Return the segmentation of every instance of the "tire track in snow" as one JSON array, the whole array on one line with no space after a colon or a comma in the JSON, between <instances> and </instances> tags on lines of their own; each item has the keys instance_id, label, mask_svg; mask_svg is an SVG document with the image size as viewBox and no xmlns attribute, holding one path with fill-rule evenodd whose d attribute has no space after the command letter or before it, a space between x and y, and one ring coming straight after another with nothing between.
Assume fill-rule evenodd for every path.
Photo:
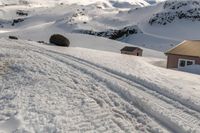
<instances>
[{"instance_id":1,"label":"tire track in snow","mask_svg":"<svg viewBox=\"0 0 200 133\"><path fill-rule=\"evenodd\" d=\"M129 77L119 72L117 72L109 68L102 66L100 66L96 64L86 60L80 58L65 54L56 52L51 50L46 50L48 51L59 55L66 56L66 57L71 59L77 62L88 65L90 67L95 67L101 70L108 72L113 76L117 78L126 82L132 83L135 86L157 97L168 103L173 105L176 107L181 109L199 119L200 119L200 107L188 101L186 101L182 99L176 99L180 97L178 97L172 96L168 96L170 95L165 93L161 90L157 89L155 89L146 85L144 84L146 83L141 83L141 81L142 80L138 79L140 81L136 81L138 80L131 77ZM120 76L121 78L121 79L119 78ZM145 80L144 82L146 82Z\"/></svg>"},{"instance_id":2,"label":"tire track in snow","mask_svg":"<svg viewBox=\"0 0 200 133\"><path fill-rule=\"evenodd\" d=\"M164 130L164 133L170 132L172 131L167 131L167 129L166 128L161 126L153 120L145 115L147 113L143 114L143 112L144 111L139 110L142 112L142 114L139 114L136 110L136 112L133 110L138 109L131 103L126 101L128 100L122 98L117 94L119 93L113 93L112 89L111 91L113 94L111 95L115 95L119 97L119 99L113 99L113 96L109 96L110 100L112 98L111 102L115 102L115 104L119 104L120 103L116 103L123 100L127 102L128 103L121 102L124 103L119 105L124 107L122 108L125 109L125 112L119 110L122 110L117 108L119 107L111 105L116 108L113 108L112 111L117 117L121 117L125 118L129 121L132 121L134 124L133 119L137 119L136 120L135 128L136 126L137 130L141 130L141 132L143 132L145 131L143 127L147 128L146 129L146 132L163 132ZM73 65L69 63L65 63L59 60L52 58L48 55L37 51L33 51L40 54L40 56L46 56L47 58L55 60L65 64L68 68L69 66L71 67L82 72L82 73L87 75L91 77L95 80L99 82L105 83L104 80L94 77L95 76L88 73L88 72ZM98 98L100 94L105 93L109 93L110 89L109 90L105 89L104 91L95 92L92 94L96 94L95 97L91 96L91 94L85 93L89 90L82 90L82 92L86 94L89 97L95 100L99 105L100 106L102 106L101 103ZM124 127L123 123L121 123L117 120L113 119L113 120L120 128L126 132L127 132L126 127ZM126 114L127 113L133 117L131 118ZM138 117L139 118L134 118L134 117ZM98 117L97 121L99 119ZM105 102L107 102L106 100Z\"/></svg>"},{"instance_id":3,"label":"tire track in snow","mask_svg":"<svg viewBox=\"0 0 200 133\"><path fill-rule=\"evenodd\" d=\"M163 125L168 127L173 131L178 133L179 132L183 133L186 132L198 131L199 126L198 123L199 119L196 118L190 114L187 113L175 106L173 106L165 101L164 99L164 101L157 96L157 97L145 91L140 88L142 86L122 76L111 72L106 70L103 68L98 68L99 66L94 65L91 63L72 56L55 52L46 50L44 49L46 51L35 50L33 51L40 53L41 55L45 55L55 60L70 66L74 67L79 70L101 81L106 83L109 88L118 95L130 103L135 105L141 110L149 115L154 117L157 121L161 122ZM134 95L135 91L136 92L140 95ZM142 87L143 88L150 89L143 86ZM130 92L133 88L134 91ZM151 101L146 101L150 99ZM45 51L47 52L49 53L45 53ZM129 85L132 84L134 85ZM182 123L177 123L180 122Z\"/></svg>"},{"instance_id":4,"label":"tire track in snow","mask_svg":"<svg viewBox=\"0 0 200 133\"><path fill-rule=\"evenodd\" d=\"M141 82L136 80L138 79L132 79L132 78L122 74L122 73L117 72L109 68L103 67L105 66L100 66L89 61L82 59L69 55L56 52L51 50L47 50L47 51L64 56L67 56L65 57L70 58L75 61L80 63L85 64L91 67L95 67L104 71L111 73L111 76L115 75L117 78L121 77L123 81L133 83L133 85L139 87L139 88L144 90L153 95L158 97L166 102L171 104L178 108L179 108L192 115L194 115L194 117L196 117L200 119L200 110L194 106L196 106L197 105L191 106L193 105L187 105L190 103L186 103L183 101L177 100L176 98L172 96L172 97L169 96L163 92L152 88L142 83L139 83ZM140 80L139 78L138 80Z\"/></svg>"},{"instance_id":5,"label":"tire track in snow","mask_svg":"<svg viewBox=\"0 0 200 133\"><path fill-rule=\"evenodd\" d=\"M37 115L39 115L41 120L43 120L43 122L40 122L39 125L41 129L40 132L46 132L42 130L43 123L45 128L50 123L45 123L44 119L52 118L51 123L53 125L55 124L59 128L58 122L53 119L56 119L54 114L58 112L62 109L66 114L66 106L74 105L72 103L77 102L75 97L64 100L62 99L69 95L70 91L68 88L66 91L66 86L68 82L65 81L63 77L67 74L69 78L73 78L75 85L71 87L73 91L77 91L77 94L81 96L85 100L83 106L75 104L75 108L79 111L75 114L69 111L69 115L73 115L70 117L73 121L67 121L68 125L72 124L69 129L67 125L65 130L61 132L71 131L84 132L94 132L94 130L97 132L129 132L134 131L134 123L133 125L128 121L122 120L123 123L120 126L114 121L116 117L111 112L111 110L105 108L101 108L90 95L94 93L90 91L93 83L99 82L85 74L77 72L78 71L70 66L66 67L61 63L53 60L53 63L57 64L49 64L49 67L52 67L50 73L48 70L46 74L50 74L53 79L49 80L52 82L51 85L54 85L53 80L61 81L56 85L58 85L55 89L50 87L46 88L45 86L41 87L40 86L42 82L36 87L32 89L29 88L28 90L20 86L15 90L10 91L18 91L18 98L13 99L17 102L18 107L22 110L22 116L25 116L27 121L31 122L31 126L34 126L34 121L37 120ZM40 58L41 55L37 56L34 52L27 50L29 51L23 52L27 55L28 52L28 64L27 61L27 57L22 58L17 64L26 63L25 67L29 67L34 68L33 62L42 66L46 63L46 58ZM59 102L58 105L59 110L55 110L50 107L47 107L47 111L40 106L51 106L50 102ZM43 66L36 69L44 73ZM13 76L18 76L21 74L13 72ZM80 91L85 88L85 89L89 91L86 93ZM56 97L60 98L55 101L50 98ZM35 114L35 118L31 118L31 114ZM92 84L88 80L88 78L93 80ZM103 92L95 92L96 95L100 95L98 94ZM38 73L32 73L36 75L30 75L35 77ZM59 88L60 84L64 86L65 87ZM59 105L63 105L64 102L64 107L60 107ZM13 81L8 81L9 85ZM50 58L48 58L47 61L51 61ZM67 117L63 113L63 117ZM27 117L32 119L27 120ZM38 102L39 99L43 100ZM37 132L38 128L34 131ZM37 103L37 106L33 105ZM76 79L80 77L83 78ZM15 49L13 50L20 51ZM37 61L34 60L37 58ZM78 99L80 98L78 95ZM45 84L49 85L48 83ZM20 108L23 107L23 109Z\"/></svg>"},{"instance_id":6,"label":"tire track in snow","mask_svg":"<svg viewBox=\"0 0 200 133\"><path fill-rule=\"evenodd\" d=\"M108 87L114 92L127 101L132 104L136 106L141 110L147 114L151 116L168 128L173 131L178 133L195 132L199 132L200 124L198 119L190 114L185 112L182 110L174 106L147 92L140 88L147 88L129 80L124 78L121 76L103 69L83 61L84 60L74 58L74 57L67 55L54 52L51 51L51 55L50 53L46 53L47 57L48 56L55 59L56 60L72 66L82 71L87 73L93 77L107 83ZM38 53L42 54L46 54L42 52L41 52Z\"/></svg>"},{"instance_id":7,"label":"tire track in snow","mask_svg":"<svg viewBox=\"0 0 200 133\"><path fill-rule=\"evenodd\" d=\"M167 131L159 127L159 125L151 119L145 114L141 112L135 107L131 105L123 99L108 89L104 82L97 80L89 75L83 71L72 66L56 60L44 54L35 53L32 48L30 49L14 45L14 48L11 47L6 49L11 49L11 54L14 50L17 54L23 50L23 58L16 59L18 65L22 67L25 66L25 69L32 70L34 75L29 75L32 77L38 76L36 71L43 72L40 74L45 74L43 70L47 63L46 60L50 63L48 67L44 70L49 70L46 74L50 74L51 80L49 81L53 82L53 80L58 81L65 86L68 84L62 77L66 76L72 78L75 85L75 91L81 94L85 94L85 97L89 97L91 99L85 102L88 106L85 108L81 107L80 112L76 115L72 115L72 123L76 122L76 127L78 127L79 131L91 131L91 127L95 127L99 132L112 132L110 131L119 132L136 132L134 128L136 128L138 132L149 132L166 131L163 133L168 133ZM46 88L44 85L41 90L40 84L33 89L29 89L27 90L20 87L13 91L20 92L15 100L19 101L18 102L18 106L22 112L20 112L20 115L25 117L28 122L27 123L37 120L38 113L42 120L48 118L55 119L53 114L54 110L52 109L48 111L51 107L47 107L47 110L40 108L44 106L52 106L48 104L54 101L47 98L54 96L59 97L59 105L61 105L63 96L59 96L58 93L65 90L64 88L59 88L60 84L54 89ZM109 104L101 109L101 101L98 100L103 100L105 104ZM63 130L66 131L75 131L77 128L72 127L70 130ZM13 72L14 76L19 76L22 74ZM97 86L93 87L89 85L94 85L96 84L100 85L99 90ZM80 117L84 117L86 119L75 121ZM42 102L42 103L36 106L34 104ZM91 83L86 79L92 79ZM69 101L65 101L66 107ZM54 125L56 121L52 121L52 125ZM66 73L65 73L67 69L71 71ZM40 125L42 129L46 126ZM13 81L8 81L9 85ZM28 84L33 83L30 80ZM43 99L41 102L37 100ZM63 108L59 106L58 107L63 110ZM30 117L34 114L34 118ZM46 122L44 125L49 125ZM42 96L46 98L44 100L42 97ZM65 95L64 91L62 95ZM29 121L27 118L31 118ZM95 91L90 91L94 89ZM21 79L22 81L25 79ZM35 96L37 97L35 100ZM111 114L108 112L112 112ZM43 124L43 122L39 123ZM37 67L35 66L40 65ZM7 76L10 77L10 75ZM20 108L23 107L23 109Z\"/></svg>"},{"instance_id":8,"label":"tire track in snow","mask_svg":"<svg viewBox=\"0 0 200 133\"><path fill-rule=\"evenodd\" d=\"M153 95L157 96L158 97L166 102L167 102L174 105L176 107L182 109L188 113L189 113L200 119L200 107L199 107L188 101L184 99L183 101L179 99L178 98L180 97L172 96L171 96L167 93L166 93L159 89L155 89L149 86L144 83L140 83L143 82L147 82L136 78L129 77L113 70L109 68L103 67L105 66L100 66L89 61L82 59L69 55L64 54L49 50L52 52L56 54L61 54L63 56L67 56L67 57L79 62L84 63L90 66L95 67L104 71L111 73L111 75L113 75L117 76L117 78L121 77L123 78L119 80L124 80L124 81L132 83L141 89L142 89Z\"/></svg>"}]
</instances>

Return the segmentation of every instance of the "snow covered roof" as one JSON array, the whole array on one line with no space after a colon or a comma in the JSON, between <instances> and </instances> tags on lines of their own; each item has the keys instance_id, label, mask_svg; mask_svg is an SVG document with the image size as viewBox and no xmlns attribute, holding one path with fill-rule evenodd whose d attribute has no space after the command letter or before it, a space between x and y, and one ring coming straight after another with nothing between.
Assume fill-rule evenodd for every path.
<instances>
[{"instance_id":1,"label":"snow covered roof","mask_svg":"<svg viewBox=\"0 0 200 133\"><path fill-rule=\"evenodd\" d=\"M180 55L191 56L200 57L200 40L188 40L184 41L175 47L165 53L166 54L173 54Z\"/></svg>"},{"instance_id":2,"label":"snow covered roof","mask_svg":"<svg viewBox=\"0 0 200 133\"><path fill-rule=\"evenodd\" d=\"M141 50L142 50L142 49L138 47L134 47L126 46L125 47L121 49L121 51L125 51L132 52L138 49Z\"/></svg>"}]
</instances>

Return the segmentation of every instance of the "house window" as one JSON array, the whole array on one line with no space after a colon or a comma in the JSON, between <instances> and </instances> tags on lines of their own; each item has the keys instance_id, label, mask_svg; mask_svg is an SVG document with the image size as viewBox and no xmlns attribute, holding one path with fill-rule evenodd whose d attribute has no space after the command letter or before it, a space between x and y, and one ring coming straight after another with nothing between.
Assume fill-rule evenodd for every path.
<instances>
[{"instance_id":1,"label":"house window","mask_svg":"<svg viewBox=\"0 0 200 133\"><path fill-rule=\"evenodd\" d=\"M189 65L193 65L194 64L193 61L187 61L187 67Z\"/></svg>"},{"instance_id":2,"label":"house window","mask_svg":"<svg viewBox=\"0 0 200 133\"><path fill-rule=\"evenodd\" d=\"M195 60L181 59L179 59L178 67L181 68L179 67L183 67L195 64Z\"/></svg>"},{"instance_id":3,"label":"house window","mask_svg":"<svg viewBox=\"0 0 200 133\"><path fill-rule=\"evenodd\" d=\"M185 67L186 65L186 61L184 60L180 60L179 63L180 68L181 67Z\"/></svg>"}]
</instances>

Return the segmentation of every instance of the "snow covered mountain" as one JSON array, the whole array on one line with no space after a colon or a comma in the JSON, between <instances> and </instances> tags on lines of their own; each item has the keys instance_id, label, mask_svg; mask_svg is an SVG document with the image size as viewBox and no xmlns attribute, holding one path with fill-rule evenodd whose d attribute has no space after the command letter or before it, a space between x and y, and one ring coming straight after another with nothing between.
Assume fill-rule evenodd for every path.
<instances>
[{"instance_id":1,"label":"snow covered mountain","mask_svg":"<svg viewBox=\"0 0 200 133\"><path fill-rule=\"evenodd\" d=\"M147 18L145 23L144 21L143 24L141 24L140 28L142 28L144 32L148 32L150 34L161 36L174 39L189 40L199 40L199 38L198 34L200 33L199 30L200 22L200 1L196 0L185 0L183 1L177 0L175 1L165 1L167 2L157 4L157 10L155 10L152 15L151 13Z\"/></svg>"},{"instance_id":2,"label":"snow covered mountain","mask_svg":"<svg viewBox=\"0 0 200 133\"><path fill-rule=\"evenodd\" d=\"M164 3L163 7L163 11L159 11L158 13L154 14L154 16L150 19L149 23L152 25L155 24L166 25L175 21L183 19L183 20L196 21L200 21L200 1L168 1Z\"/></svg>"},{"instance_id":3,"label":"snow covered mountain","mask_svg":"<svg viewBox=\"0 0 200 133\"><path fill-rule=\"evenodd\" d=\"M57 31L58 33L69 32L76 32L110 38L125 42L160 51L165 51L183 40L199 40L200 29L196 28L200 26L199 17L199 1L193 0L177 1L168 1L155 4L150 6L142 0L136 0L132 1L128 0L118 0L89 1L91 0L83 1L49 1L45 5L44 3L48 1L42 0L44 1L33 1L36 3L40 3L41 5L36 4L15 6L2 6L0 13L0 20L1 32L7 32L0 35L1 36L12 34L16 35L27 40L35 38L39 38L44 41L48 41L39 37L47 32L53 32ZM32 32L41 32L34 37L28 34Z\"/></svg>"},{"instance_id":4,"label":"snow covered mountain","mask_svg":"<svg viewBox=\"0 0 200 133\"><path fill-rule=\"evenodd\" d=\"M125 7L130 7L134 5L141 6L146 6L149 4L144 0L72 0L74 1L70 0L0 0L0 5L4 5L8 4L6 5L13 4L35 4L44 5L61 4L72 4L87 5L95 3L102 3L114 6L115 7L120 7L118 8Z\"/></svg>"},{"instance_id":5,"label":"snow covered mountain","mask_svg":"<svg viewBox=\"0 0 200 133\"><path fill-rule=\"evenodd\" d=\"M151 5L143 0L26 0L0 0L0 95L0 133L55 133L78 132L95 132L100 133L104 132L129 133L200 133L200 77L199 75L166 69L166 58L163 52L185 39L199 39L200 31L199 11L200 7L199 1L196 0L159 2ZM70 41L70 47L59 47L48 43L51 35L57 33L66 36ZM143 57L132 56L120 54L120 50L125 46L138 46L143 49ZM20 39L16 40L7 39L10 35L15 36Z\"/></svg>"},{"instance_id":6,"label":"snow covered mountain","mask_svg":"<svg viewBox=\"0 0 200 133\"><path fill-rule=\"evenodd\" d=\"M165 0L147 0L145 1L151 4L154 4L160 2L167 1Z\"/></svg>"},{"instance_id":7,"label":"snow covered mountain","mask_svg":"<svg viewBox=\"0 0 200 133\"><path fill-rule=\"evenodd\" d=\"M128 36L132 36L132 31L125 31L126 36L121 35L115 39L117 39L126 42L134 43L145 47L157 50L165 51L166 49L170 48L172 43L176 43L179 41L169 40L157 37L153 37L144 33L142 33L138 24L140 17L136 16L135 22L131 20L134 19L134 16L128 16L133 13L131 13L130 9L136 11L141 10L144 5L146 6L149 5L145 2L139 1L129 1L134 5L126 4L120 5L121 2L126 2L121 0L122 1L110 1L104 4L105 1L94 3L90 3L90 1L85 1L86 6L74 4L73 5L69 4L60 4L52 6L52 4L48 5L29 5L28 7L23 5L18 6L4 6L0 12L1 19L0 22L0 26L2 27L2 31L10 31L5 34L16 34L20 36L25 39L31 39L30 34L26 34L34 31L44 33L42 32L46 30L54 32L56 28L58 31L67 32L84 31L105 32L109 33L110 31L122 31L119 29L126 29L126 27L137 27L137 30L143 34L138 35L134 34L136 38L135 37L134 41ZM155 45L146 45L146 39L139 39L146 36L152 40L151 44ZM166 47L159 47L161 39L166 45ZM141 19L144 14L141 14ZM17 30L22 28L24 30ZM117 34L119 35L119 32Z\"/></svg>"},{"instance_id":8,"label":"snow covered mountain","mask_svg":"<svg viewBox=\"0 0 200 133\"><path fill-rule=\"evenodd\" d=\"M118 0L89 1L91 0L77 2L79 1L48 1L42 0L44 1L33 1L36 3L40 3L41 5L36 4L24 6L23 4L18 7L14 6L5 6L1 8L0 15L1 16L0 25L2 27L2 31L13 31L12 34L16 34L21 36L25 39L32 39L28 33L33 31L42 33L46 30L52 32L56 30L64 32L75 32L80 31L80 33L86 33L111 38L107 36L111 34L116 34L115 39L125 42L139 45L140 46L161 51L165 51L185 39L199 39L200 30L196 27L200 27L199 18L199 2L194 0L180 1L168 1L148 6L148 4L142 0L136 0L132 1L128 0ZM128 27L138 27L135 29L141 32L134 33L130 30L124 30ZM17 30L22 28L24 30ZM119 32L123 31L123 33Z\"/></svg>"}]
</instances>

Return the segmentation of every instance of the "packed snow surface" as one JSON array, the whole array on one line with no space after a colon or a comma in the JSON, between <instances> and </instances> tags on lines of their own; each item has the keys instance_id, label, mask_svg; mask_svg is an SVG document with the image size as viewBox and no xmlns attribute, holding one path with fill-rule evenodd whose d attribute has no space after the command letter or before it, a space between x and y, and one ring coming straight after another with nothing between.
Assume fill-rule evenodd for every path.
<instances>
[{"instance_id":1,"label":"packed snow surface","mask_svg":"<svg viewBox=\"0 0 200 133\"><path fill-rule=\"evenodd\" d=\"M198 74L200 75L200 65L190 65L192 66L187 66L182 68L178 68L182 71L189 72L191 73Z\"/></svg>"},{"instance_id":2,"label":"packed snow surface","mask_svg":"<svg viewBox=\"0 0 200 133\"><path fill-rule=\"evenodd\" d=\"M0 0L0 38L0 132L7 133L39 133L54 132L58 133L73 132L94 132L157 133L200 133L200 76L184 72L166 69L166 60L163 52L186 39L199 39L199 22L186 19L183 21L177 19L169 24L165 25L150 25L149 21L156 14L161 14L167 11L170 16L173 10L164 8L165 3L161 3L150 5L143 0L66 0L42 0L38 1L32 0L28 1L22 0ZM105 38L80 34L73 34L76 30L101 31L110 31L122 29L125 27L136 27L139 32L130 35L127 33L116 41L110 40ZM57 33L61 34L69 38L71 43L69 49L48 44L49 36ZM120 54L120 48L131 45L140 47L144 50L143 57L139 57ZM198 66L191 66L182 70L197 73L200 71ZM181 9L184 12L194 8L189 0L188 1L185 9ZM13 40L5 39L10 35L18 36L19 40ZM45 44L41 43L36 43L43 40ZM179 5L178 1L174 5Z\"/></svg>"},{"instance_id":3,"label":"packed snow surface","mask_svg":"<svg viewBox=\"0 0 200 133\"><path fill-rule=\"evenodd\" d=\"M0 129L4 132L94 132L151 132L155 133L162 132L166 133L173 132L179 133L190 132L194 132L198 133L200 128L200 82L199 84L200 77L195 75L182 72L178 72L154 66L158 59L131 56L114 53L75 47L67 48L46 45L33 42L20 40L16 41L1 38L0 43L0 86L1 84L0 105Z\"/></svg>"}]
</instances>

